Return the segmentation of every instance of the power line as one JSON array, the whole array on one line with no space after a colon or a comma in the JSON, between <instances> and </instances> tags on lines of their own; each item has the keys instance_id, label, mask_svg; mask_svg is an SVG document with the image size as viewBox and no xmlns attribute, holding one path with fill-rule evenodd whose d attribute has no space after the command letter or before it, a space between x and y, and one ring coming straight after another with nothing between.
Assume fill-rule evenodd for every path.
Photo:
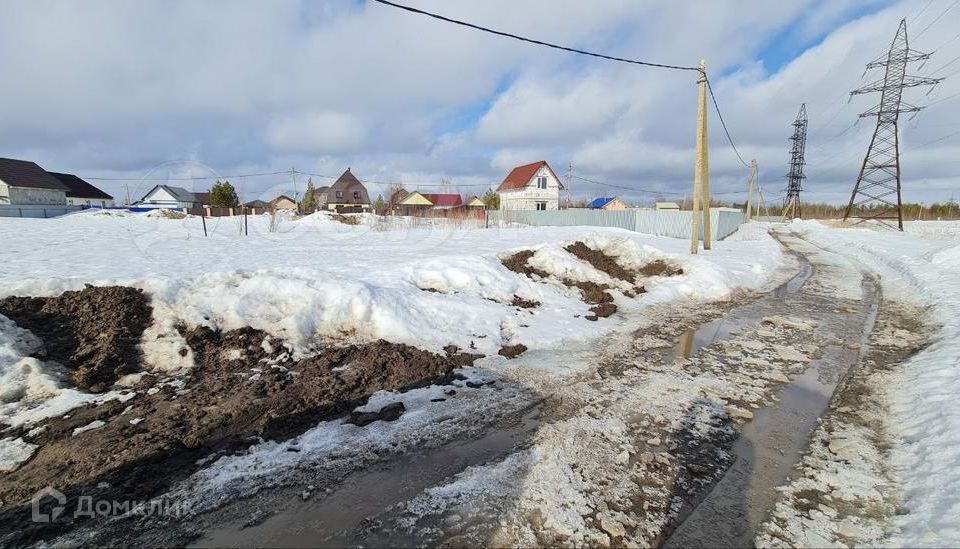
<instances>
[{"instance_id":1,"label":"power line","mask_svg":"<svg viewBox=\"0 0 960 549\"><path fill-rule=\"evenodd\" d=\"M84 179L103 181L183 181L206 180L217 180L234 178L263 176L283 174L289 174L289 171L240 174L209 176L184 177L148 178L129 178L107 177L84 177Z\"/></svg>"},{"instance_id":2,"label":"power line","mask_svg":"<svg viewBox=\"0 0 960 549\"><path fill-rule=\"evenodd\" d=\"M744 160L737 149L733 141L729 131L722 115L715 95L714 94L710 80L704 75L711 98L722 127L729 143L740 162L743 166L749 168L749 165Z\"/></svg>"},{"instance_id":3,"label":"power line","mask_svg":"<svg viewBox=\"0 0 960 549\"><path fill-rule=\"evenodd\" d=\"M914 39L918 38L948 12L960 2L960 0L956 0L951 4L932 21L925 27L916 35L915 34Z\"/></svg>"},{"instance_id":4,"label":"power line","mask_svg":"<svg viewBox=\"0 0 960 549\"><path fill-rule=\"evenodd\" d=\"M373 0L381 4L401 9L409 12L427 16L432 18L496 35L569 52L625 63L676 70L695 71L700 71L699 67L683 66L657 63L623 58L605 55L550 43L528 38L455 19L386 0Z\"/></svg>"},{"instance_id":5,"label":"power line","mask_svg":"<svg viewBox=\"0 0 960 549\"><path fill-rule=\"evenodd\" d=\"M586 182L608 187L632 191L635 192L659 195L671 195L680 196L690 194L685 192L666 191L643 189L632 187L612 184L573 175L573 178ZM727 192L711 192L711 195L742 194L749 192L747 191L731 191Z\"/></svg>"}]
</instances>

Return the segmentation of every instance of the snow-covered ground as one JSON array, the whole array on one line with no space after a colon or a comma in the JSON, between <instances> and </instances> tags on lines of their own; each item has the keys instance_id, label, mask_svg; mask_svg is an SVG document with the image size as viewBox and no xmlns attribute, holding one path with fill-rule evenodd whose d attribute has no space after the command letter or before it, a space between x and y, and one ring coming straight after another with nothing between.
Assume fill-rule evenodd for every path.
<instances>
[{"instance_id":1,"label":"snow-covered ground","mask_svg":"<svg viewBox=\"0 0 960 549\"><path fill-rule=\"evenodd\" d=\"M190 368L192 359L175 327L178 322L224 329L252 326L284 340L298 356L322 346L340 342L365 342L380 338L440 352L447 344L477 351L497 362L500 346L521 343L533 352L591 340L617 325L616 317L587 322L588 307L577 290L556 282L537 282L507 270L500 260L519 249L537 249L530 264L559 277L602 282L616 288L622 284L566 252L562 246L579 239L630 266L665 257L683 267L683 276L646 280L648 292L635 299L611 289L620 311L635 312L669 302L697 302L721 299L739 290L763 286L788 259L765 232L745 232L715 246L715 250L691 258L685 241L639 234L619 229L579 227L478 227L478 223L416 222L362 215L357 225L344 224L323 213L296 220L283 218L272 232L269 215L249 217L249 236L241 235L242 217L206 219L207 238L200 218L169 219L154 212L143 214L89 211L53 219L5 219L0 225L5 254L0 266L0 296L47 296L92 285L122 284L144 288L152 300L154 323L144 335L142 346L148 367L169 372ZM68 387L67 376L53 365L29 357L36 342L0 315L0 422L24 425L96 399L128 397L120 389L94 396ZM537 308L520 310L510 304L515 296L541 303ZM6 441L13 455L24 455L22 442Z\"/></svg>"},{"instance_id":2,"label":"snow-covered ground","mask_svg":"<svg viewBox=\"0 0 960 549\"><path fill-rule=\"evenodd\" d=\"M904 303L926 311L935 327L931 344L902 364L893 374L888 390L893 414L887 422L896 436L892 450L896 476L902 485L903 501L907 511L894 519L900 532L886 542L898 546L933 546L954 547L960 545L960 402L956 395L960 389L960 243L956 232L960 223L915 222L907 224L907 234L865 229L830 229L817 222L794 222L789 227L814 244L851 258L879 277L887 306Z\"/></svg>"}]
</instances>

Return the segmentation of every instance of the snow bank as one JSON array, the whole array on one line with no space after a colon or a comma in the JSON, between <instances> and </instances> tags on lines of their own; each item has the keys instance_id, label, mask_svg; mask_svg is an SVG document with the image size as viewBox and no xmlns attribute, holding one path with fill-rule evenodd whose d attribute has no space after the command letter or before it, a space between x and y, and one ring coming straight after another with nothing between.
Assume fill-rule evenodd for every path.
<instances>
[{"instance_id":1,"label":"snow bank","mask_svg":"<svg viewBox=\"0 0 960 549\"><path fill-rule=\"evenodd\" d=\"M960 401L956 396L960 389L960 287L957 283L960 266L960 242L955 238L942 238L859 229L833 230L811 223L796 223L792 226L816 244L851 257L880 276L885 300L907 302L927 307L933 320L940 328L931 345L904 363L893 391L895 420L890 423L899 427L899 440L893 451L899 476L903 480L908 513L896 518L902 532L890 542L902 546L960 546L960 474Z\"/></svg>"},{"instance_id":2,"label":"snow bank","mask_svg":"<svg viewBox=\"0 0 960 549\"><path fill-rule=\"evenodd\" d=\"M690 257L684 240L644 235L619 229L573 227L475 228L466 223L432 220L425 226L403 228L410 220L389 220L361 214L358 226L341 223L325 212L294 220L285 217L278 231L271 231L269 215L249 216L249 236L240 235L238 218L208 218L206 238L199 217L175 219L145 215L100 215L96 212L51 219L9 219L0 225L9 260L0 264L0 295L53 295L88 284L123 284L143 288L152 298L154 323L144 335L142 349L150 367L168 372L190 368L193 359L175 328L178 322L227 330L251 325L284 340L296 353L308 354L321 345L384 339L438 351L449 344L494 356L503 344L523 343L532 351L589 340L618 325L615 317L586 322L589 307L575 290L557 283L543 283L509 271L501 263L502 254L521 249L537 249L532 263L559 276L625 286L562 249L577 239L615 256L628 267L665 257L685 269L682 276L644 280L648 293L633 299L615 295L620 310L632 315L671 300L721 300L739 290L760 288L788 262L770 236L756 234L756 240L717 242L713 251ZM0 371L12 391L9 401L42 400L52 406L44 415L69 410L80 397L67 390L47 366L27 358L28 350L10 351ZM514 296L540 303L539 307L524 309L511 306ZM2 337L17 337L11 323L0 324ZM381 230L383 225L398 224L397 230Z\"/></svg>"}]
</instances>

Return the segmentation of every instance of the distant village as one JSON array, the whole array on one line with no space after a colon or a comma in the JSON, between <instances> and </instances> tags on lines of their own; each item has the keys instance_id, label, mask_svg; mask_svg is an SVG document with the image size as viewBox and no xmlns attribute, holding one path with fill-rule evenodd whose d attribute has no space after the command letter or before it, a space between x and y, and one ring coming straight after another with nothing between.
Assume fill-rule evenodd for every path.
<instances>
[{"instance_id":1,"label":"distant village","mask_svg":"<svg viewBox=\"0 0 960 549\"><path fill-rule=\"evenodd\" d=\"M422 217L468 215L487 210L518 211L545 211L562 209L560 194L564 184L548 163L542 160L513 168L496 188L492 188L482 196L430 192L394 186L386 197L380 196L372 202L366 186L347 168L331 185L314 188L311 181L302 196L279 195L267 200L254 200L241 203L230 183L218 181L209 191L198 192L167 184L156 184L140 198L128 204L118 204L112 196L76 175L67 173L49 172L32 161L0 158L0 216L40 217L59 215L75 209L120 207L138 211L157 209L180 210L201 215L235 215L241 213L262 213L270 211L359 213L370 212L381 214ZM599 197L579 206L595 210L626 210L631 208L619 197ZM679 210L681 205L671 202L657 202L656 209Z\"/></svg>"}]
</instances>

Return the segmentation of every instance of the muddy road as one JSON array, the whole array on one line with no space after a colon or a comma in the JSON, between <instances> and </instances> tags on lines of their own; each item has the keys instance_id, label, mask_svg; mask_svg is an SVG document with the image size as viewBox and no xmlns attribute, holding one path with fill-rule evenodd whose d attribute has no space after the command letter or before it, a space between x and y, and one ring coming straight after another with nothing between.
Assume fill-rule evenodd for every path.
<instances>
[{"instance_id":1,"label":"muddy road","mask_svg":"<svg viewBox=\"0 0 960 549\"><path fill-rule=\"evenodd\" d=\"M779 499L777 488L788 484L840 382L863 361L882 301L877 283L853 264L787 233L776 236L796 259L796 269L763 293L738 296L726 303L666 308L661 317L626 318L622 327L599 344L552 353L521 353L496 371L474 370L427 395L416 391L400 398L404 421L376 421L357 433L352 449L312 456L307 449L311 432L295 431L296 436L262 458L239 455L221 460L202 472L210 479L230 478L234 484L180 483L171 494L197 494L208 503L186 518L130 517L79 528L59 540L67 543L226 546L597 545L750 546ZM569 373L548 375L533 366L543 362L571 365ZM596 305L604 305L604 288L580 288L586 300L597 293ZM574 250L586 262L601 263L584 250ZM294 455L299 459L277 466L278 457ZM529 271L519 256L514 271ZM634 284L633 274L617 273L621 279Z\"/></svg>"}]
</instances>

